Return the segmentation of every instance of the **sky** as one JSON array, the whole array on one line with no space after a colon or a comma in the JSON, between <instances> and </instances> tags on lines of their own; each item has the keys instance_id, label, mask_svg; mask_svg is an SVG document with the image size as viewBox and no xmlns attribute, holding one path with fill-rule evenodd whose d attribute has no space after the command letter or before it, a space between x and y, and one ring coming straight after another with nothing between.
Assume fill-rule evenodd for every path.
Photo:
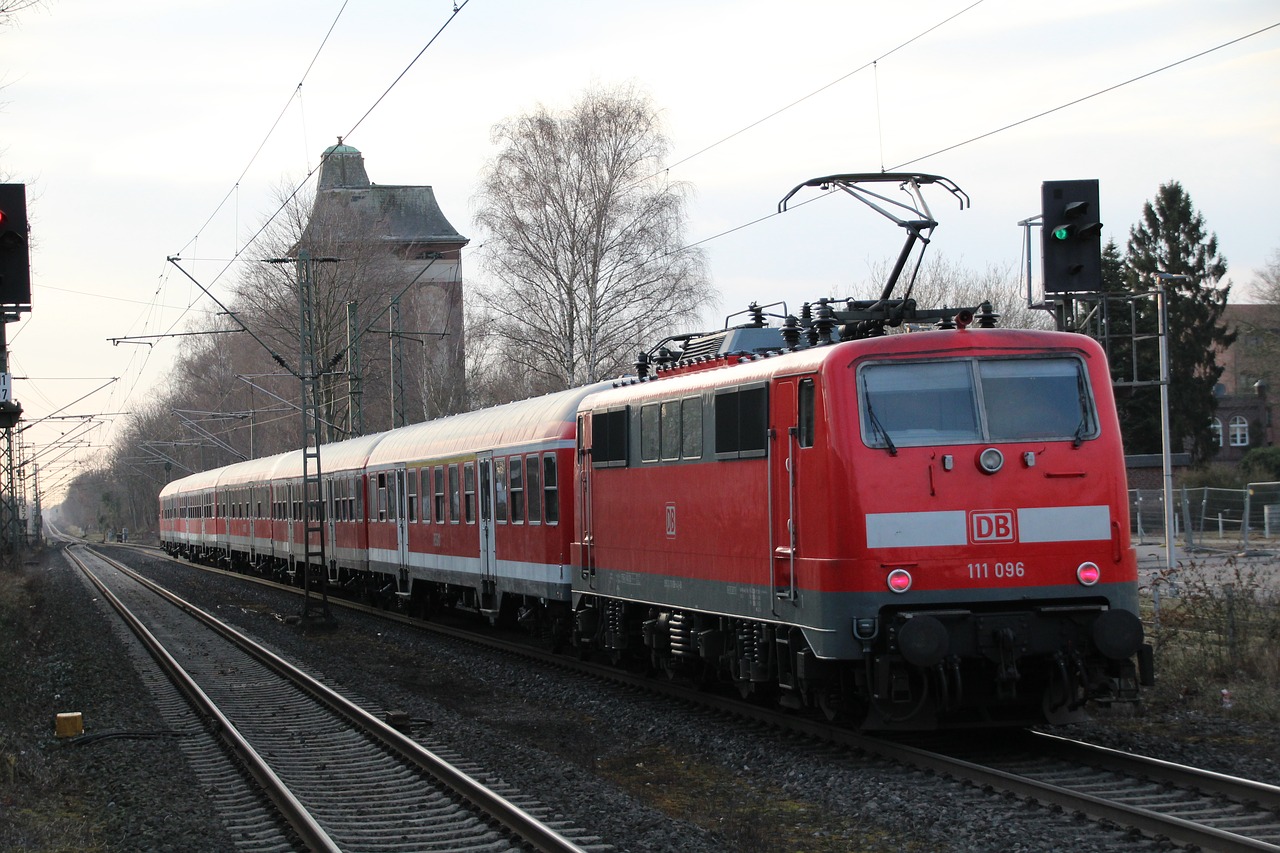
<instances>
[{"instance_id":1,"label":"sky","mask_svg":"<svg viewBox=\"0 0 1280 853\"><path fill-rule=\"evenodd\" d=\"M0 29L0 179L27 184L32 237L33 310L6 329L15 397L24 407L26 454L40 465L44 504L56 503L67 480L102 455L126 417L164 381L183 339L151 337L193 328L218 308L181 270L225 300L281 187L302 184L338 136L361 151L373 183L431 185L447 218L468 237L480 171L495 152L490 130L500 121L538 107L567 108L590 86L635 85L659 107L671 144L669 176L690 185L687 238L704 250L721 303L706 307L708 328L753 302L798 304L825 295L845 295L898 252L902 230L847 196L832 196L773 216L787 191L812 177L846 172L919 171L953 179L973 201L967 210L935 186L925 194L938 225L929 251L974 270L1023 268L1023 220L1038 214L1042 180L1098 178L1103 237L1120 245L1162 183L1179 180L1219 241L1236 302L1250 302L1249 285L1280 245L1280 231L1270 219L1280 174L1280 11L1274 0L1084 0L1064 4L1016 0L920 0L907 6L846 0L648 0L644 2L495 0L45 0ZM463 282L480 274L463 250ZM96 416L85 427L47 416Z\"/></svg>"}]
</instances>

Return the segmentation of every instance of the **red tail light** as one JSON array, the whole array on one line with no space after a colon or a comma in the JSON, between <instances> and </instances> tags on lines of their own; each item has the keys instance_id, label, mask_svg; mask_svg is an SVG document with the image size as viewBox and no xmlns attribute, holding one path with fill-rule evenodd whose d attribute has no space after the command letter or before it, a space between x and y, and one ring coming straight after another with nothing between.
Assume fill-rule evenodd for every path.
<instances>
[{"instance_id":1,"label":"red tail light","mask_svg":"<svg viewBox=\"0 0 1280 853\"><path fill-rule=\"evenodd\" d=\"M903 593L909 590L912 584L912 577L909 572L904 569L895 569L888 574L887 583L890 590L896 593Z\"/></svg>"}]
</instances>

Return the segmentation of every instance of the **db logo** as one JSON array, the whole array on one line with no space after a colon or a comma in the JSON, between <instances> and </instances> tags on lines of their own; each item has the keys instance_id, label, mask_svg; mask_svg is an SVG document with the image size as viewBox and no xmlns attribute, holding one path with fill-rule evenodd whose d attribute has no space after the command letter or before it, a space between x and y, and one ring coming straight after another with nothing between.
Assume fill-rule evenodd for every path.
<instances>
[{"instance_id":1,"label":"db logo","mask_svg":"<svg viewBox=\"0 0 1280 853\"><path fill-rule=\"evenodd\" d=\"M668 538L676 538L676 504L670 503L665 506L666 516L666 534Z\"/></svg>"},{"instance_id":2,"label":"db logo","mask_svg":"<svg viewBox=\"0 0 1280 853\"><path fill-rule=\"evenodd\" d=\"M1003 542L1016 540L1016 534L1013 511L1005 510L995 510L991 511L974 511L969 513L969 534L971 543Z\"/></svg>"}]
</instances>

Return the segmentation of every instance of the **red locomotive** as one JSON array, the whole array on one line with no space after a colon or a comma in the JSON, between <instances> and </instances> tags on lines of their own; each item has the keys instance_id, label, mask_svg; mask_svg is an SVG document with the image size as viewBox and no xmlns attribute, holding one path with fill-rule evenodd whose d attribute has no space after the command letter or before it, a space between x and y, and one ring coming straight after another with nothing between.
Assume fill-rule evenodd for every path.
<instances>
[{"instance_id":1,"label":"red locomotive","mask_svg":"<svg viewBox=\"0 0 1280 853\"><path fill-rule=\"evenodd\" d=\"M521 621L573 646L688 677L735 684L741 692L849 718L867 728L922 728L1078 720L1087 701L1132 701L1152 676L1150 647L1143 644L1120 436L1105 357L1098 344L1080 334L996 329L988 312L918 309L910 299L889 299L892 281L879 301L820 302L775 327L755 308L748 323L713 334L670 339L633 377L328 445L322 450L328 573L335 585L399 595L408 606L449 604ZM303 550L300 451L199 474L169 484L161 494L161 537L170 552L262 570L297 573ZM846 189L857 180L904 180L916 191L936 176L834 176L810 182ZM883 335L886 326L924 322L942 327L928 332ZM910 245L935 223L923 218L904 223Z\"/></svg>"}]
</instances>

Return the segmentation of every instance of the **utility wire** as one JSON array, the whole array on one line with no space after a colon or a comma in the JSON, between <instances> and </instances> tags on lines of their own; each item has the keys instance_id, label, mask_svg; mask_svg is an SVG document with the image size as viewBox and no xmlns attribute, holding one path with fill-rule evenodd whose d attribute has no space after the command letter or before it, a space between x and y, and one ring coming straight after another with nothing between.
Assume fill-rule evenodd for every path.
<instances>
[{"instance_id":1,"label":"utility wire","mask_svg":"<svg viewBox=\"0 0 1280 853\"><path fill-rule=\"evenodd\" d=\"M675 168L719 146L827 90L854 75L869 68L874 68L878 62L896 53L981 4L984 0L977 0L966 7L901 43L891 49L815 90L703 148L666 167L665 171Z\"/></svg>"},{"instance_id":2,"label":"utility wire","mask_svg":"<svg viewBox=\"0 0 1280 853\"><path fill-rule=\"evenodd\" d=\"M234 183L205 222L200 227L190 241L181 248L185 249L196 241L229 200L238 190L241 183L274 133L293 101L299 97L304 84L326 44L333 32L349 1L343 0L343 3L298 83L268 131Z\"/></svg>"},{"instance_id":3,"label":"utility wire","mask_svg":"<svg viewBox=\"0 0 1280 853\"><path fill-rule=\"evenodd\" d=\"M896 171L904 167L955 149L1076 105L1199 58L1261 34L1280 26L1280 21L1210 48L1087 95L979 135L907 161L894 166L891 171Z\"/></svg>"},{"instance_id":4,"label":"utility wire","mask_svg":"<svg viewBox=\"0 0 1280 853\"><path fill-rule=\"evenodd\" d=\"M893 167L887 171L897 171L907 166L985 138L1054 113L1083 102L1095 97L1112 92L1130 84L1152 76L1264 33L1280 26L1280 21L1210 48L1201 51L1093 93L1023 119L922 156L903 162ZM667 253L667 255L676 254L698 246L780 215L782 211L768 214L693 242ZM709 146L672 165L678 165L715 146ZM822 195L797 205L792 205L788 210L799 207L826 196ZM782 111L780 110L742 130L748 129ZM720 142L726 141L742 131L738 131ZM911 42L904 42L904 46ZM966 9L957 14L962 14Z\"/></svg>"},{"instance_id":5,"label":"utility wire","mask_svg":"<svg viewBox=\"0 0 1280 853\"><path fill-rule=\"evenodd\" d=\"M350 137L366 119L434 43L471 0L455 5L451 14L419 52L347 132L342 138ZM253 245L279 215L284 211L311 178L326 163L327 155L314 168L310 170L259 228L236 253L237 256ZM227 271L234 261L230 261L208 282L208 287L212 287Z\"/></svg>"}]
</instances>

